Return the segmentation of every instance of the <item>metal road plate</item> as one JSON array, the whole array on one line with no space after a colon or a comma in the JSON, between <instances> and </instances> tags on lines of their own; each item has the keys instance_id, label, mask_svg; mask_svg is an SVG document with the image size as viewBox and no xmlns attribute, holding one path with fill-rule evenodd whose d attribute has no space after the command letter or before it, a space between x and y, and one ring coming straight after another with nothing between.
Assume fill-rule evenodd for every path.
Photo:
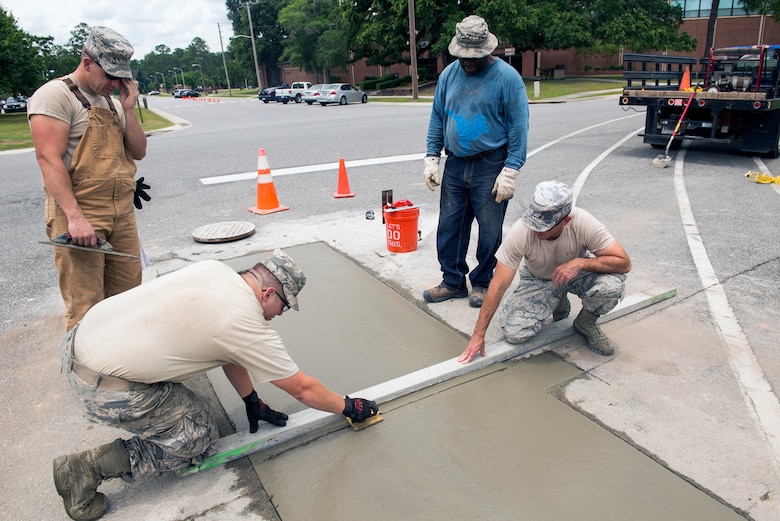
<instances>
[{"instance_id":1,"label":"metal road plate","mask_svg":"<svg viewBox=\"0 0 780 521\"><path fill-rule=\"evenodd\" d=\"M193 239L198 242L211 243L218 243L227 242L244 238L252 235L255 231L255 225L247 222L223 222L221 223L216 223L203 226L195 230L192 234Z\"/></svg>"}]
</instances>

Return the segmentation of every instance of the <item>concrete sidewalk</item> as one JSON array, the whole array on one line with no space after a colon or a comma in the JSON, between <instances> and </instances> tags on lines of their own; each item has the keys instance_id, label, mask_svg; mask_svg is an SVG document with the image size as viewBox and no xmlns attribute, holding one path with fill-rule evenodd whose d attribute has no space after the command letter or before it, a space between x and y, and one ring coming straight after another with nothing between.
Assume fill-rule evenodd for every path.
<instances>
[{"instance_id":1,"label":"concrete sidewalk","mask_svg":"<svg viewBox=\"0 0 780 521\"><path fill-rule=\"evenodd\" d=\"M679 479L673 490L688 487L712 500L707 520L743 518L764 521L778 519L780 481L777 464L764 432L760 432L725 361L727 356L708 318L703 294L682 300L674 298L604 325L604 329L620 347L615 357L601 357L588 351L578 338L556 347L543 363L566 362L551 380L557 399L581 412L587 424L622 440L621 446L632 447ZM348 439L349 432L341 431L274 460L244 459L184 478L169 475L132 485L115 479L100 486L113 505L104 520L158 520L277 519L277 510L263 487L266 482L278 487L279 501L296 501L296 489L302 504L319 512L318 519L335 519L327 507L340 492L337 481L323 486L334 463L332 444L346 443L346 450L366 450L367 439L380 438L401 428L408 444L444 448L452 426L472 420L454 413L447 393L432 410L425 395L411 407L393 404L389 419ZM58 455L106 443L126 433L88 423L59 369L58 347L62 334L62 303L54 287L36 315L2 337L4 367L0 376L4 391L0 400L3 412L0 494L4 499L4 518L18 520L67 519L51 480L51 460ZM232 244L194 244L171 260L153 264L145 273L146 279L164 274L190 263L209 258L227 260L266 251L321 242L353 262L358 268L447 329L448 356L457 357L473 327L478 312L461 299L428 306L421 300L421 291L441 279L435 251L436 216L423 211L420 223L422 237L416 252L397 254L387 252L383 224L352 213L337 213L289 223L260 224L257 234ZM431 488L440 496L465 477L449 473L466 471L472 463L436 469L436 457L426 461L430 477L418 476L408 483L402 466L392 464L394 453L387 451L377 462L369 451L335 475L348 475L354 467L372 468L389 494L425 494L425 482L451 481L450 485ZM491 389L514 393L516 381L534 377L523 361L515 379L482 378L459 385L465 396L483 395L490 401ZM494 444L512 460L514 442L544 444L556 441L524 438L528 431L502 432L500 419L481 418L491 429L479 443ZM216 403L210 382L204 377L191 382L221 416L221 434L244 428L234 403ZM327 376L343 374L338 361L324 356L309 373ZM338 495L336 500L355 507L353 519L371 519L370 511L360 511L361 501ZM286 457L294 468L311 468L311 472L289 476L281 470ZM515 406L507 402L507 424L522 425L524 414L509 413ZM510 474L499 488L510 491L523 485ZM558 483L547 483L550 502L566 502L554 494ZM501 340L495 323L489 331L488 346ZM313 280L301 302L320 294ZM490 520L492 511L486 506L479 517ZM412 435L425 424L426 437ZM633 287L629 276L629 293L649 289ZM382 498L366 497L366 507ZM325 381L336 390L340 381ZM410 419L428 417L422 425ZM278 319L280 331L288 316ZM647 486L659 482L648 476ZM409 514L404 519L426 519ZM349 295L339 294L337 304ZM494 494L484 489L474 494ZM693 519L680 512L679 519ZM325 442L329 450L317 450Z\"/></svg>"}]
</instances>

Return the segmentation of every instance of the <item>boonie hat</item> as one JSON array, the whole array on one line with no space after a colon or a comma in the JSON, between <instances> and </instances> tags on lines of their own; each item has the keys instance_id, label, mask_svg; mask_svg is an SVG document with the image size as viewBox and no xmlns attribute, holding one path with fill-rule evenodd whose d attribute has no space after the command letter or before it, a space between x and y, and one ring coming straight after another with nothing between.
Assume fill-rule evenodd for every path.
<instances>
[{"instance_id":1,"label":"boonie hat","mask_svg":"<svg viewBox=\"0 0 780 521\"><path fill-rule=\"evenodd\" d=\"M279 281L282 285L284 289L284 294L287 301L296 311L299 310L297 295L305 284L306 278L303 272L293 260L285 253L281 249L276 249L271 256L260 261Z\"/></svg>"},{"instance_id":2,"label":"boonie hat","mask_svg":"<svg viewBox=\"0 0 780 521\"><path fill-rule=\"evenodd\" d=\"M543 181L536 186L529 205L521 220L526 227L536 232L546 232L553 228L563 220L572 210L572 191L568 186L557 181Z\"/></svg>"},{"instance_id":3,"label":"boonie hat","mask_svg":"<svg viewBox=\"0 0 780 521\"><path fill-rule=\"evenodd\" d=\"M127 39L108 27L94 26L83 46L85 53L94 61L109 75L127 79L133 78L130 66L130 60L134 52L133 47Z\"/></svg>"},{"instance_id":4,"label":"boonie hat","mask_svg":"<svg viewBox=\"0 0 780 521\"><path fill-rule=\"evenodd\" d=\"M451 55L460 58L471 58L476 59L484 57L491 54L496 48L498 44L496 36L489 32L487 24L483 18L475 15L470 15L456 25L456 33L449 45L448 50Z\"/></svg>"}]
</instances>

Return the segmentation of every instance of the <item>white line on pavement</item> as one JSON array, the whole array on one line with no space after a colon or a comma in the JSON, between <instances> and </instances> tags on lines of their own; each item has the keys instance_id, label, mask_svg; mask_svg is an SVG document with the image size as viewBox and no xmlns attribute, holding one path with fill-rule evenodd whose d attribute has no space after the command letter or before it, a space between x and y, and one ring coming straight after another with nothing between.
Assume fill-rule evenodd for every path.
<instances>
[{"instance_id":1,"label":"white line on pavement","mask_svg":"<svg viewBox=\"0 0 780 521\"><path fill-rule=\"evenodd\" d=\"M573 204L576 204L577 199L580 192L591 171L611 153L630 139L634 138L639 131L643 130L644 126L636 130L631 132L612 146L606 150L590 163L579 175L572 187L573 197Z\"/></svg>"},{"instance_id":2,"label":"white line on pavement","mask_svg":"<svg viewBox=\"0 0 780 521\"><path fill-rule=\"evenodd\" d=\"M408 161L422 160L424 153L413 154L347 161L345 161L345 167L354 167L384 164ZM272 173L274 177L286 175L324 171L339 169L339 162L331 163L278 169L274 169ZM257 171L243 173L201 178L200 182L205 185L219 184L257 178Z\"/></svg>"},{"instance_id":3,"label":"white line on pavement","mask_svg":"<svg viewBox=\"0 0 780 521\"><path fill-rule=\"evenodd\" d=\"M346 167L366 166L399 162L421 160L426 154L422 153L348 161L344 162ZM340 163L328 163L323 164L277 169L273 169L272 176L278 176L325 171L338 169ZM584 132L625 119L636 117L642 113L617 118L581 129L549 142L533 150L527 154L527 158L532 156L539 152L564 140ZM204 185L212 185L253 179L257 178L257 172L239 173L201 178L200 182Z\"/></svg>"},{"instance_id":4,"label":"white line on pavement","mask_svg":"<svg viewBox=\"0 0 780 521\"><path fill-rule=\"evenodd\" d=\"M696 223L687 193L683 173L684 159L687 147L691 143L685 143L678 153L675 160L674 175L674 184L683 226L686 234L688 245L704 289L711 315L720 335L728 350L729 363L736 377L749 411L762 431L774 454L776 466L780 464L780 404L770 385L765 378L763 371L731 307L724 289L719 280L709 259Z\"/></svg>"}]
</instances>

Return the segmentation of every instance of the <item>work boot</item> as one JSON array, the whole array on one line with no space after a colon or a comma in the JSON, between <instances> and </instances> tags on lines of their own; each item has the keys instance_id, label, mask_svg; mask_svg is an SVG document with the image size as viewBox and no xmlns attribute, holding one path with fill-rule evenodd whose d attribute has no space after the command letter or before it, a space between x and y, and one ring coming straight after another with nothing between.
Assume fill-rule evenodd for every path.
<instances>
[{"instance_id":1,"label":"work boot","mask_svg":"<svg viewBox=\"0 0 780 521\"><path fill-rule=\"evenodd\" d=\"M55 486L58 493L63 499L65 509L68 515L75 521L90 521L98 519L108 511L108 502L104 494L97 492L97 488L104 479L120 476L131 473L129 456L120 438L111 443L89 450L56 458L53 462L53 474Z\"/></svg>"},{"instance_id":2,"label":"work boot","mask_svg":"<svg viewBox=\"0 0 780 521\"><path fill-rule=\"evenodd\" d=\"M561 297L558 303L553 311L553 321L559 321L568 317L570 313L571 307L567 292L564 292Z\"/></svg>"},{"instance_id":3,"label":"work boot","mask_svg":"<svg viewBox=\"0 0 780 521\"><path fill-rule=\"evenodd\" d=\"M454 298L463 298L469 295L467 288L457 289L451 289L446 287L443 283L435 287L427 289L423 292L423 297L426 302L435 303L445 301Z\"/></svg>"},{"instance_id":4,"label":"work boot","mask_svg":"<svg viewBox=\"0 0 780 521\"><path fill-rule=\"evenodd\" d=\"M614 354L614 348L607 336L603 334L596 322L599 316L587 311L583 308L573 322L573 328L575 332L585 338L588 348L601 355L608 356Z\"/></svg>"},{"instance_id":5,"label":"work boot","mask_svg":"<svg viewBox=\"0 0 780 521\"><path fill-rule=\"evenodd\" d=\"M479 308L482 306L485 296L487 289L486 287L477 286L473 286L469 298L469 303L470 307Z\"/></svg>"}]
</instances>

